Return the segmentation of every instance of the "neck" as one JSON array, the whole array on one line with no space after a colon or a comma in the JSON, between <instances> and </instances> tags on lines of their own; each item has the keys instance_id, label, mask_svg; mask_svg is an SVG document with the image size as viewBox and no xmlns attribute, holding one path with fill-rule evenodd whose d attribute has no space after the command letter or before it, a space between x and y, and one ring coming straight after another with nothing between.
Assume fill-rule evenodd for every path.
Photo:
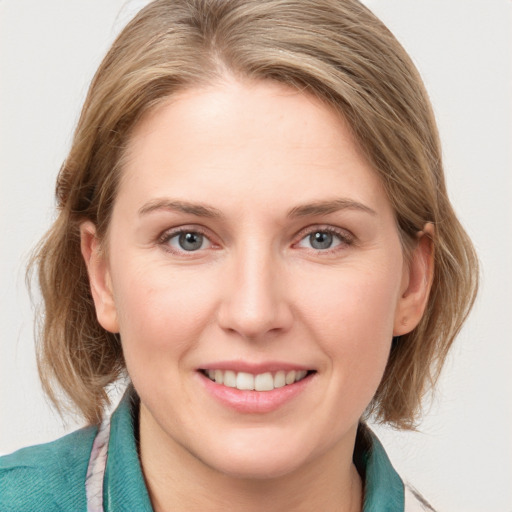
<instances>
[{"instance_id":1,"label":"neck","mask_svg":"<svg viewBox=\"0 0 512 512\"><path fill-rule=\"evenodd\" d=\"M140 414L140 455L144 476L155 512L202 510L206 512L230 509L245 512L280 512L284 510L292 512L309 512L314 509L326 512L360 512L362 508L362 482L352 461L352 451L334 450L285 475L271 478L246 478L225 474L207 465L184 447L170 440L166 434L156 429L147 415Z\"/></svg>"}]
</instances>

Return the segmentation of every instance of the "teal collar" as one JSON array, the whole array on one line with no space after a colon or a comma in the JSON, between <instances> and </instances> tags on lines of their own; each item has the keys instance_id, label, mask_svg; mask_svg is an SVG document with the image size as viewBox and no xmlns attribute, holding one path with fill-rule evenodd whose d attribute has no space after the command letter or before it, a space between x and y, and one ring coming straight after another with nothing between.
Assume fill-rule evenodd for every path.
<instances>
[{"instance_id":1,"label":"teal collar","mask_svg":"<svg viewBox=\"0 0 512 512\"><path fill-rule=\"evenodd\" d=\"M103 506L105 512L123 512L128 510L132 511L149 512L153 511L143 476L138 455L136 432L138 428L137 422L138 398L135 393L128 390L125 394L111 419L110 435L103 493L104 501Z\"/></svg>"},{"instance_id":2,"label":"teal collar","mask_svg":"<svg viewBox=\"0 0 512 512\"><path fill-rule=\"evenodd\" d=\"M376 436L365 424L361 424L358 430L354 455L354 462L364 482L364 501L363 512L401 512L405 508L404 485L401 479L393 467L382 445Z\"/></svg>"},{"instance_id":3,"label":"teal collar","mask_svg":"<svg viewBox=\"0 0 512 512\"><path fill-rule=\"evenodd\" d=\"M120 512L128 510L136 510L142 512L152 512L152 508L140 465L136 443L138 399L133 391L126 393L112 417L111 422L108 455L103 491L105 512ZM362 423L358 431L354 456L354 461L364 483L364 503L363 512L400 512L404 510L404 485L391 464L382 445L370 429Z\"/></svg>"}]
</instances>

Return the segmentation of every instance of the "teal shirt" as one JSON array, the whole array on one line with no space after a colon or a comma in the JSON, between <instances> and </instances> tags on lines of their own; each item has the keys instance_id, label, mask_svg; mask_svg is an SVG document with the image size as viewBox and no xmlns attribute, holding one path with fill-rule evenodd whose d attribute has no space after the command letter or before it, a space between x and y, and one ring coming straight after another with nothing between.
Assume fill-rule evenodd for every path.
<instances>
[{"instance_id":1,"label":"teal shirt","mask_svg":"<svg viewBox=\"0 0 512 512\"><path fill-rule=\"evenodd\" d=\"M98 427L89 427L77 431L53 442L22 449L12 454L0 458L0 512L65 511L87 511L85 480L92 446ZM127 393L112 416L103 492L103 505L105 512L138 511L152 511L151 505L139 462L134 431L137 407L131 395ZM354 460L364 482L364 512L404 512L404 484L392 466L380 442L368 428L363 426L358 431Z\"/></svg>"}]
</instances>

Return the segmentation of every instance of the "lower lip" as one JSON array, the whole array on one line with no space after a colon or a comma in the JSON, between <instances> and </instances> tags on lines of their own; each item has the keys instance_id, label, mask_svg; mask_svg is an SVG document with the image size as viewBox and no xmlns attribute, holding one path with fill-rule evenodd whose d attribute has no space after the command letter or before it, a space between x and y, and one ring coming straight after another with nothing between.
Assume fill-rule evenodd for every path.
<instances>
[{"instance_id":1,"label":"lower lip","mask_svg":"<svg viewBox=\"0 0 512 512\"><path fill-rule=\"evenodd\" d=\"M310 374L298 382L268 391L261 391L241 390L216 383L200 372L198 372L204 386L209 394L222 404L240 413L253 414L259 414L273 412L286 404L305 391L306 387L311 383L314 374Z\"/></svg>"}]
</instances>

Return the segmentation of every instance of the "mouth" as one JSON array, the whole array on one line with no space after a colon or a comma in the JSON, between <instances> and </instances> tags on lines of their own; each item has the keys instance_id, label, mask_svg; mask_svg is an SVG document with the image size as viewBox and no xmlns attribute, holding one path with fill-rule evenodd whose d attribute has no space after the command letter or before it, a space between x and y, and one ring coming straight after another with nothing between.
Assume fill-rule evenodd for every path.
<instances>
[{"instance_id":1,"label":"mouth","mask_svg":"<svg viewBox=\"0 0 512 512\"><path fill-rule=\"evenodd\" d=\"M286 387L299 382L316 373L315 370L280 370L273 372L267 372L255 374L241 371L237 372L232 370L210 369L201 369L200 372L211 381L223 386L237 389L241 391L257 391L264 392Z\"/></svg>"}]
</instances>

